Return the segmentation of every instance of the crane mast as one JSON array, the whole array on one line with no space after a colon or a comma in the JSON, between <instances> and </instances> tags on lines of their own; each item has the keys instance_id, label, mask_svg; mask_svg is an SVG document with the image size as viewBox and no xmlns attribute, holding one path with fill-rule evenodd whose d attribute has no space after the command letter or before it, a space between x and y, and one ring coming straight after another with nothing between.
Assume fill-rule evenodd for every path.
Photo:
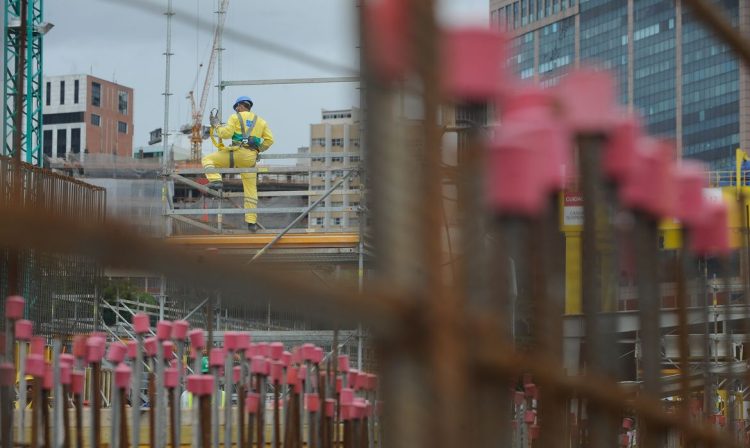
<instances>
[{"instance_id":1,"label":"crane mast","mask_svg":"<svg viewBox=\"0 0 750 448\"><path fill-rule=\"evenodd\" d=\"M192 122L191 145L191 160L196 161L201 159L202 141L202 119L208 98L208 89L210 81L213 75L216 59L219 49L219 39L223 31L229 0L222 0L218 12L219 16L217 25L214 32L212 48L206 72L205 78L197 105L192 90L188 96L191 101L193 124Z\"/></svg>"}]
</instances>

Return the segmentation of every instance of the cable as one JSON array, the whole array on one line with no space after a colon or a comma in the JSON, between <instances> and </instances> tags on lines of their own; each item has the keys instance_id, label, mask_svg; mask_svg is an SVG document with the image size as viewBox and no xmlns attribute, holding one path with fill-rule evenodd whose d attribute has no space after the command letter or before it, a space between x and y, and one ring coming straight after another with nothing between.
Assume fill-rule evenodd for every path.
<instances>
[{"instance_id":1,"label":"cable","mask_svg":"<svg viewBox=\"0 0 750 448\"><path fill-rule=\"evenodd\" d=\"M282 45L272 41L257 37L247 33L225 28L224 36L238 43L303 64L319 69L350 75L359 76L359 70L344 65L329 61L307 54L302 51ZM163 15L164 11L160 5L144 0L129 0L125 2L118 0L105 0L106 2L128 8ZM182 12L174 15L172 19L188 24L194 19L190 13ZM206 30L213 31L213 26L207 22L200 22L200 28Z\"/></svg>"}]
</instances>

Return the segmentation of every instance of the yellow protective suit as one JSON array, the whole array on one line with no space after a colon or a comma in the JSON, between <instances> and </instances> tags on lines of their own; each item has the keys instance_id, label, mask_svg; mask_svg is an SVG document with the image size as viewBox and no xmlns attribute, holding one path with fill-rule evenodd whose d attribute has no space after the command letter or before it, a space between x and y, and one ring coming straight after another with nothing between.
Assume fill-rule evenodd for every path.
<instances>
[{"instance_id":1,"label":"yellow protective suit","mask_svg":"<svg viewBox=\"0 0 750 448\"><path fill-rule=\"evenodd\" d=\"M230 160L229 152L233 150L234 168L252 168L256 166L257 150L242 146L231 146L203 157L202 164L204 168L229 168ZM246 131L252 129L249 136L261 138L261 142L258 151L262 152L268 149L274 142L273 135L265 120L252 112L244 111L240 113L245 124ZM244 195L244 208L257 208L258 199L257 188L257 173L241 173ZM223 139L232 139L234 144L239 144L243 138L241 125L237 113L233 113L228 120L226 125L217 127L216 134ZM221 175L216 173L205 174L209 182L221 181ZM248 223L257 223L257 215L253 213L247 213L244 220Z\"/></svg>"}]
</instances>

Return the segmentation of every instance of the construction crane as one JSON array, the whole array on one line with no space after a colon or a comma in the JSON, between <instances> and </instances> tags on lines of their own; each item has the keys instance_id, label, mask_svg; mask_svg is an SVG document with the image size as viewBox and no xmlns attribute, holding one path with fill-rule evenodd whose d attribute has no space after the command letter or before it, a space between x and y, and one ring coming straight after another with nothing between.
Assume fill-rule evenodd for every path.
<instances>
[{"instance_id":1,"label":"construction crane","mask_svg":"<svg viewBox=\"0 0 750 448\"><path fill-rule=\"evenodd\" d=\"M213 75L216 59L219 49L220 36L222 36L229 0L222 0L218 12L219 16L217 25L215 29L211 51L199 102L196 104L194 92L190 90L188 97L191 103L192 117L191 144L191 161L199 161L201 157L203 135L202 130L202 119L208 97L209 84Z\"/></svg>"}]
</instances>

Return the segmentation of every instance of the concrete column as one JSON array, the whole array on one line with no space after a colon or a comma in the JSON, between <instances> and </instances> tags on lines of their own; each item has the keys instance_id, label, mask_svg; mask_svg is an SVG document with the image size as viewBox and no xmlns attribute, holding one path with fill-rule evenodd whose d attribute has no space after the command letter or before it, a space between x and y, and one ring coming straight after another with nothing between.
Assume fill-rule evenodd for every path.
<instances>
[{"instance_id":1,"label":"concrete column","mask_svg":"<svg viewBox=\"0 0 750 448\"><path fill-rule=\"evenodd\" d=\"M628 64L627 71L627 85L628 109L632 113L634 106L634 44L633 40L634 34L634 0L628 0L627 7L627 33L628 38L627 47L628 56L627 57Z\"/></svg>"},{"instance_id":2,"label":"concrete column","mask_svg":"<svg viewBox=\"0 0 750 448\"><path fill-rule=\"evenodd\" d=\"M675 91L675 102L676 130L675 141L676 145L677 157L681 159L683 152L683 134L682 130L683 126L682 105L683 105L682 94L682 6L682 0L675 0Z\"/></svg>"},{"instance_id":3,"label":"concrete column","mask_svg":"<svg viewBox=\"0 0 750 448\"><path fill-rule=\"evenodd\" d=\"M350 152L350 147L351 125L344 125L343 142L343 152L346 153ZM349 227L350 219L350 213L345 211L342 215L342 224L344 228ZM342 194L343 207L349 207L349 194ZM343 191L348 191L350 188L350 182L348 178L342 185ZM348 156L343 156L343 167L348 167L350 164Z\"/></svg>"},{"instance_id":4,"label":"concrete column","mask_svg":"<svg viewBox=\"0 0 750 448\"><path fill-rule=\"evenodd\" d=\"M332 150L332 129L330 124L325 124L325 151L328 155L325 156L325 168L329 169L332 163L330 154ZM328 231L332 222L330 212L324 212L324 221L323 230ZM332 186L331 177L331 171L325 171L325 189L326 191ZM324 207L331 207L331 196L328 196L324 202Z\"/></svg>"},{"instance_id":5,"label":"concrete column","mask_svg":"<svg viewBox=\"0 0 750 448\"><path fill-rule=\"evenodd\" d=\"M750 123L747 121L750 120L750 71L744 63L739 63L739 71L740 117L740 147L747 151L750 147ZM739 22L740 32L745 36L750 35L750 4L745 1L739 1Z\"/></svg>"}]
</instances>

